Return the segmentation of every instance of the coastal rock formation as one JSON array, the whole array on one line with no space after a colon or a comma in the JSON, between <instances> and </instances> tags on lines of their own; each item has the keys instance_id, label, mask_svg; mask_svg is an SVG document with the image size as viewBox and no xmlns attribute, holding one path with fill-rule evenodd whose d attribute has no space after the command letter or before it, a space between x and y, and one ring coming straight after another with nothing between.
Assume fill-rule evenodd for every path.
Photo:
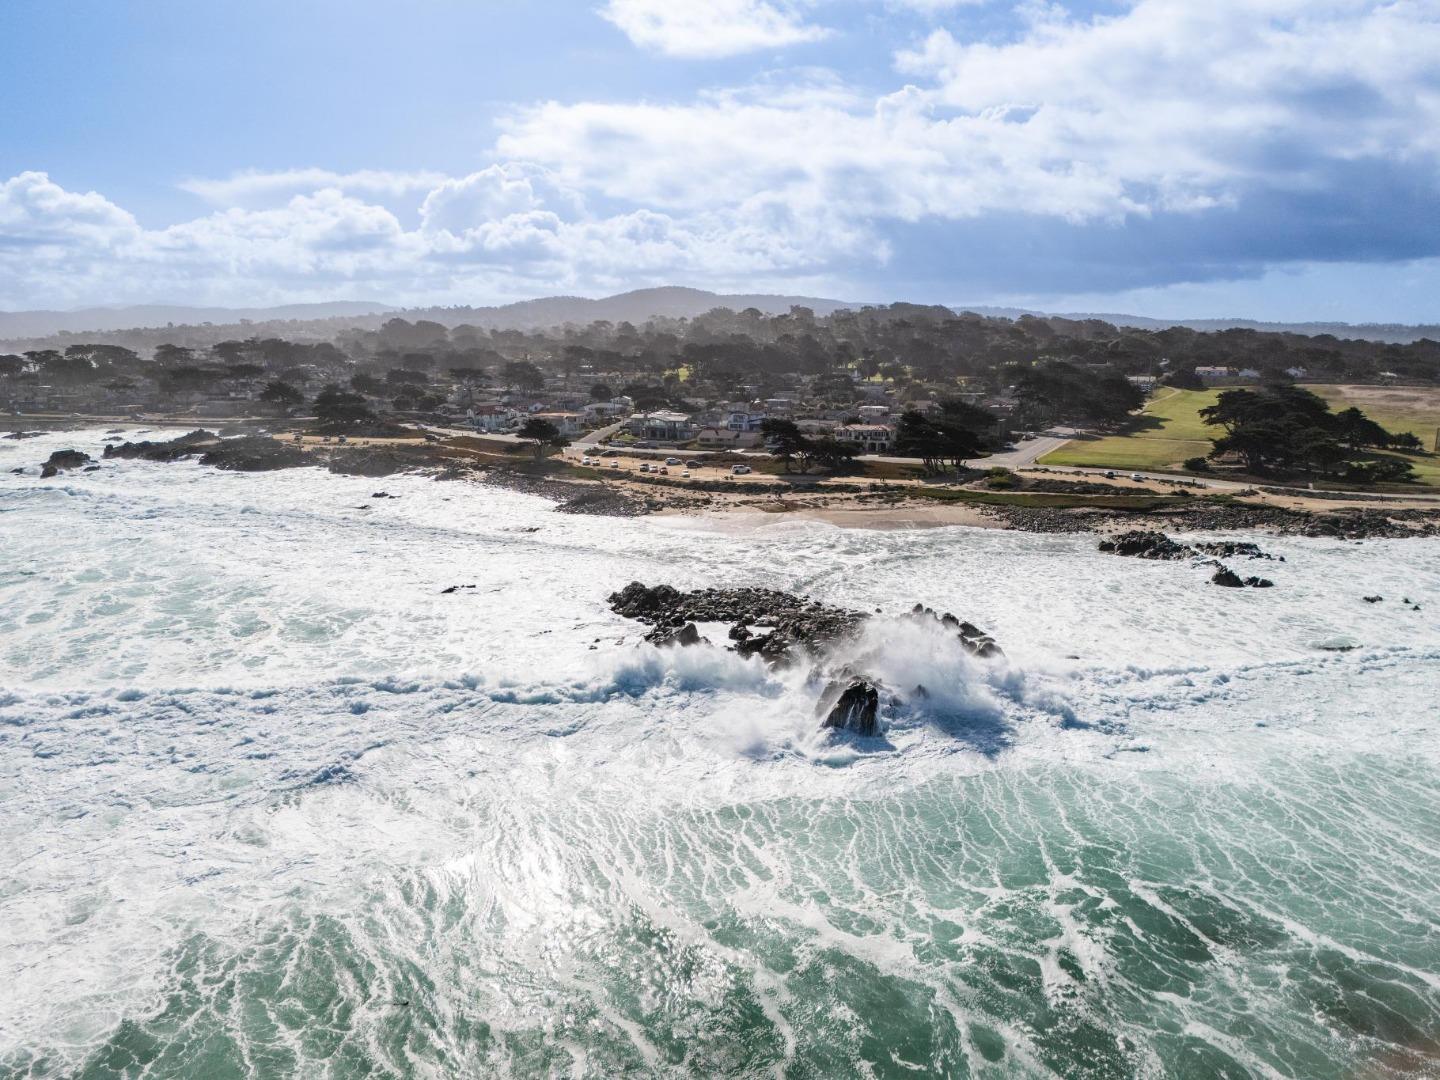
<instances>
[{"instance_id":1,"label":"coastal rock formation","mask_svg":"<svg viewBox=\"0 0 1440 1080\"><path fill-rule=\"evenodd\" d=\"M817 715L823 715L822 728L850 732L863 737L873 737L879 733L879 691L875 685L863 678L853 678L848 683L832 682L826 687L817 706Z\"/></svg>"},{"instance_id":2,"label":"coastal rock formation","mask_svg":"<svg viewBox=\"0 0 1440 1080\"><path fill-rule=\"evenodd\" d=\"M774 669L806 660L816 662L809 679L824 685L815 711L824 728L871 736L879 733L881 700L894 704L900 701L864 671L864 658L833 670L825 661L839 646L856 640L865 624L879 615L828 606L801 596L763 588L705 589L685 592L668 585L647 586L634 581L608 598L612 611L650 626L646 641L662 647L708 644L700 626L709 623L729 624L729 648L743 656L758 656ZM980 659L996 659L1004 655L995 640L979 628L948 613L939 613L921 603L896 620L925 625L953 638L960 651ZM928 691L917 686L916 697L928 697Z\"/></svg>"},{"instance_id":3,"label":"coastal rock formation","mask_svg":"<svg viewBox=\"0 0 1440 1080\"><path fill-rule=\"evenodd\" d=\"M1238 575L1228 568L1221 565L1211 579L1211 583L1222 587L1233 588L1249 587L1254 588L1272 588L1274 583L1268 579L1253 576L1243 579Z\"/></svg>"},{"instance_id":4,"label":"coastal rock formation","mask_svg":"<svg viewBox=\"0 0 1440 1080\"><path fill-rule=\"evenodd\" d=\"M707 589L683 593L667 585L650 587L634 582L608 598L615 613L655 626L648 639L656 642L689 622L729 622L735 650L743 655L759 655L773 665L790 664L802 650L817 652L856 633L867 617L864 613L829 607L791 594L759 588Z\"/></svg>"},{"instance_id":5,"label":"coastal rock formation","mask_svg":"<svg viewBox=\"0 0 1440 1080\"><path fill-rule=\"evenodd\" d=\"M188 458L199 452L199 447L219 443L219 435L202 429L197 429L171 440L158 442L154 441L126 442L116 445L106 445L103 452L105 458L133 459L168 463Z\"/></svg>"},{"instance_id":6,"label":"coastal rock formation","mask_svg":"<svg viewBox=\"0 0 1440 1080\"><path fill-rule=\"evenodd\" d=\"M206 450L200 457L200 464L230 471L257 472L275 471L311 463L302 450L266 436L253 436L225 440Z\"/></svg>"},{"instance_id":7,"label":"coastal rock formation","mask_svg":"<svg viewBox=\"0 0 1440 1080\"><path fill-rule=\"evenodd\" d=\"M1131 530L1101 541L1099 545L1100 551L1124 556L1155 560L1177 560L1194 556L1194 549L1179 543L1162 533L1148 530Z\"/></svg>"},{"instance_id":8,"label":"coastal rock formation","mask_svg":"<svg viewBox=\"0 0 1440 1080\"><path fill-rule=\"evenodd\" d=\"M1264 552L1254 542L1230 541L1218 541L1216 542L1203 542L1195 545L1195 550L1219 558L1247 557L1253 559L1260 559L1284 562L1284 556L1278 556Z\"/></svg>"},{"instance_id":9,"label":"coastal rock formation","mask_svg":"<svg viewBox=\"0 0 1440 1080\"><path fill-rule=\"evenodd\" d=\"M72 449L66 449L53 452L42 467L41 478L46 479L54 476L63 471L79 468L90 464L94 461L88 454Z\"/></svg>"},{"instance_id":10,"label":"coastal rock formation","mask_svg":"<svg viewBox=\"0 0 1440 1080\"><path fill-rule=\"evenodd\" d=\"M1134 530L1100 541L1099 551L1125 556L1156 560L1177 560L1211 555L1231 557L1236 556L1265 559L1277 558L1262 552L1255 543L1230 541L1201 543L1193 547L1178 542L1162 533L1143 530ZM1213 558L1203 561L1216 568L1210 583L1227 588L1270 588L1275 585L1271 580L1255 576L1243 578Z\"/></svg>"}]
</instances>

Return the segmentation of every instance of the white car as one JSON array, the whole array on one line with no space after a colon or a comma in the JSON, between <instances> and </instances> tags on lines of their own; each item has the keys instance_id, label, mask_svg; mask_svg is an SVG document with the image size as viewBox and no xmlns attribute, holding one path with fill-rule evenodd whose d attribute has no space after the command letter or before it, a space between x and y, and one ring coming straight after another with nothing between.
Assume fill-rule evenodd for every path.
<instances>
[{"instance_id":1,"label":"white car","mask_svg":"<svg viewBox=\"0 0 1440 1080\"><path fill-rule=\"evenodd\" d=\"M665 462L666 466L677 466L682 464L680 459L672 456L667 458Z\"/></svg>"},{"instance_id":2,"label":"white car","mask_svg":"<svg viewBox=\"0 0 1440 1080\"><path fill-rule=\"evenodd\" d=\"M733 475L743 475L750 474L752 470L749 466L741 464L733 465L731 470Z\"/></svg>"},{"instance_id":3,"label":"white car","mask_svg":"<svg viewBox=\"0 0 1440 1080\"><path fill-rule=\"evenodd\" d=\"M639 471L643 473L648 473L651 468L650 464L647 462L642 462L639 466Z\"/></svg>"},{"instance_id":4,"label":"white car","mask_svg":"<svg viewBox=\"0 0 1440 1080\"><path fill-rule=\"evenodd\" d=\"M1130 477L1133 481L1139 482L1143 482L1145 478L1141 474L1137 473L1132 473Z\"/></svg>"},{"instance_id":5,"label":"white car","mask_svg":"<svg viewBox=\"0 0 1440 1080\"><path fill-rule=\"evenodd\" d=\"M682 478L691 478L691 472L687 470L681 473Z\"/></svg>"}]
</instances>

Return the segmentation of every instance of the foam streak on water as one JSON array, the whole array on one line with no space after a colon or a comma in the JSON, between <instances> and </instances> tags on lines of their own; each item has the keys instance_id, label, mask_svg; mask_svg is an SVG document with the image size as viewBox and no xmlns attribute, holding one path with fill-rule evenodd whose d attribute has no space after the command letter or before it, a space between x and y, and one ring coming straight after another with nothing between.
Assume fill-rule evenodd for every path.
<instances>
[{"instance_id":1,"label":"foam streak on water","mask_svg":"<svg viewBox=\"0 0 1440 1080\"><path fill-rule=\"evenodd\" d=\"M61 446L98 452L100 431L0 445L0 1076L537 1075L1428 1076L1440 1069L1440 742L1433 710L1440 681L1440 543L1267 540L1273 591L1212 589L1202 568L1100 556L1091 539L948 529L884 533L795 522L720 533L682 522L568 518L530 497L408 477L369 481L304 470L257 476L128 461L40 482L35 465ZM978 623L1003 643L1008 661L982 664L924 628L877 622L850 654L902 695L876 741L821 736L805 671L777 674L717 649L654 651L604 601L631 579L685 586L758 584L893 613L920 601Z\"/></svg>"}]
</instances>

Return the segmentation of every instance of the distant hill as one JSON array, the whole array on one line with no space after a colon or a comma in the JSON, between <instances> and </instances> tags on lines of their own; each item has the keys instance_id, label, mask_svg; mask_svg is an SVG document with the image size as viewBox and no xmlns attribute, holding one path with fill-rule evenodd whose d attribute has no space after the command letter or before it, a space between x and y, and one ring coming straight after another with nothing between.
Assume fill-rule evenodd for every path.
<instances>
[{"instance_id":1,"label":"distant hill","mask_svg":"<svg viewBox=\"0 0 1440 1080\"><path fill-rule=\"evenodd\" d=\"M1162 319L1118 313L1063 313L1017 308L980 305L957 305L952 308L958 312L969 311L983 316L1015 319L1025 315L1083 321L1097 320L1117 326L1149 330L1183 327L1204 332L1243 329L1275 333L1288 333L1310 336L1330 335L1342 339L1353 339L1405 344L1424 338L1440 341L1440 324L1354 324L1339 322L1271 322L1238 318L1224 319Z\"/></svg>"},{"instance_id":2,"label":"distant hill","mask_svg":"<svg viewBox=\"0 0 1440 1080\"><path fill-rule=\"evenodd\" d=\"M155 305L92 308L74 311L0 312L0 351L41 347L54 335L63 338L121 341L122 332L148 330L147 341L158 331L174 330L166 340L195 345L254 335L287 336L297 340L326 340L345 328L376 330L387 318L426 319L451 327L464 324L497 329L531 330L603 320L641 324L652 318L694 318L720 306L738 311L754 308L768 315L787 313L793 306L807 307L820 317L865 304L816 297L763 294L722 294L691 288L674 286L637 290L603 298L552 296L502 305L402 308L377 302L353 301L286 305L268 308L232 308ZM1160 319L1122 314L1058 313L984 305L952 305L952 311L1013 319L1026 315L1106 322L1116 326L1155 330L1179 325L1199 331L1246 329L1406 344L1424 338L1440 340L1440 325L1420 325L1264 322L1244 319Z\"/></svg>"},{"instance_id":3,"label":"distant hill","mask_svg":"<svg viewBox=\"0 0 1440 1080\"><path fill-rule=\"evenodd\" d=\"M0 339L40 338L59 333L78 333L160 327L170 325L239 324L243 321L259 322L328 319L381 314L394 309L387 305L372 302L343 301L339 302L284 305L268 308L232 308L167 305L144 305L92 308L69 311L39 311L0 312Z\"/></svg>"},{"instance_id":4,"label":"distant hill","mask_svg":"<svg viewBox=\"0 0 1440 1080\"><path fill-rule=\"evenodd\" d=\"M570 296L549 297L490 307L455 307L406 310L397 314L409 319L426 318L451 326L463 323L490 328L527 330L562 325L567 323L586 324L598 320L639 324L651 318L693 318L719 307L740 311L752 307L768 315L787 313L793 305L811 308L818 317L838 310L863 306L855 303L814 297L761 294L722 294L691 288L672 286L637 290L599 299Z\"/></svg>"}]
</instances>

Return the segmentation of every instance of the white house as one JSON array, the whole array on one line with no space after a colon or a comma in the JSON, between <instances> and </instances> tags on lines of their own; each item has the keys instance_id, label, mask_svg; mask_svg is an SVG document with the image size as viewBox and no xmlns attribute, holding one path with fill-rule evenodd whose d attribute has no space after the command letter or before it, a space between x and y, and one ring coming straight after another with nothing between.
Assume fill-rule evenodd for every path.
<instances>
[{"instance_id":1,"label":"white house","mask_svg":"<svg viewBox=\"0 0 1440 1080\"><path fill-rule=\"evenodd\" d=\"M871 424L879 423L888 417L891 411L889 405L863 405L854 410L862 421Z\"/></svg>"},{"instance_id":2,"label":"white house","mask_svg":"<svg viewBox=\"0 0 1440 1080\"><path fill-rule=\"evenodd\" d=\"M571 437L580 434L583 430L583 417L581 413L552 411L532 413L532 419L548 421L556 427L562 436Z\"/></svg>"},{"instance_id":3,"label":"white house","mask_svg":"<svg viewBox=\"0 0 1440 1080\"><path fill-rule=\"evenodd\" d=\"M1207 385L1233 378L1233 371L1230 367L1216 366L1197 366L1194 373Z\"/></svg>"},{"instance_id":4,"label":"white house","mask_svg":"<svg viewBox=\"0 0 1440 1080\"><path fill-rule=\"evenodd\" d=\"M477 430L494 433L508 431L515 425L517 414L514 410L498 403L480 403L467 410L467 421Z\"/></svg>"},{"instance_id":5,"label":"white house","mask_svg":"<svg viewBox=\"0 0 1440 1080\"><path fill-rule=\"evenodd\" d=\"M745 409L727 411L723 425L733 431L748 432L759 431L762 424L767 418L767 413Z\"/></svg>"},{"instance_id":6,"label":"white house","mask_svg":"<svg viewBox=\"0 0 1440 1080\"><path fill-rule=\"evenodd\" d=\"M840 426L835 433L838 440L856 445L864 453L885 453L892 449L894 441L894 430L888 426L872 424L849 424Z\"/></svg>"},{"instance_id":7,"label":"white house","mask_svg":"<svg viewBox=\"0 0 1440 1080\"><path fill-rule=\"evenodd\" d=\"M630 411L630 406L622 402L613 400L606 402L592 402L583 406L582 412L588 421L600 421L624 415Z\"/></svg>"}]
</instances>

